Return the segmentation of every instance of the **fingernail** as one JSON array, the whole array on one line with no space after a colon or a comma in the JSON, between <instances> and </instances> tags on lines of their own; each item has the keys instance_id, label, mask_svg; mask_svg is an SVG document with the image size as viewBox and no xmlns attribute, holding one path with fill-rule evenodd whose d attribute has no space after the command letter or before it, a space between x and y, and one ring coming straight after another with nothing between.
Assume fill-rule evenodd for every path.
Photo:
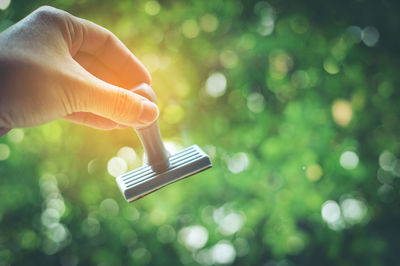
<instances>
[{"instance_id":1,"label":"fingernail","mask_svg":"<svg viewBox=\"0 0 400 266\"><path fill-rule=\"evenodd\" d=\"M142 110L140 115L138 119L139 122L142 123L148 124L153 122L154 121L158 118L159 112L157 105L150 101L146 100L145 100L143 101L142 102Z\"/></svg>"}]
</instances>

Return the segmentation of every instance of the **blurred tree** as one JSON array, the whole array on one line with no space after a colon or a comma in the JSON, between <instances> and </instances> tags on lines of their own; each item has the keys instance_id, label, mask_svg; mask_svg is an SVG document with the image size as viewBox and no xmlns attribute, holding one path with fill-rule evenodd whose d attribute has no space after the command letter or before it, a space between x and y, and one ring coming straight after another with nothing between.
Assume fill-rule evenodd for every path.
<instances>
[{"instance_id":1,"label":"blurred tree","mask_svg":"<svg viewBox=\"0 0 400 266\"><path fill-rule=\"evenodd\" d=\"M395 1L320 1L314 0L292 1L118 1L70 0L36 1L0 0L0 29L6 28L43 4L49 4L95 22L113 31L150 69L159 100L161 129L169 149L174 150L196 143L204 147L213 159L214 166L211 170L163 189L132 204L123 201L112 175L140 166L142 149L132 130L101 132L60 121L30 129L14 129L0 140L0 265L211 265L220 264L255 265L398 265L397 252L400 235L397 226L400 220L398 179L400 175L399 104L400 94L396 89L399 85L399 3Z\"/></svg>"}]
</instances>

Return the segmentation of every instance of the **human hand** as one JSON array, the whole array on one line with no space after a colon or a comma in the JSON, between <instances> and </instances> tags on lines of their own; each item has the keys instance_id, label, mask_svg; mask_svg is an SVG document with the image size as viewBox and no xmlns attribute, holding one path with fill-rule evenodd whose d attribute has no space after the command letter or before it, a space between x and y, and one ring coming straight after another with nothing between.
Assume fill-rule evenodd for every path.
<instances>
[{"instance_id":1,"label":"human hand","mask_svg":"<svg viewBox=\"0 0 400 266\"><path fill-rule=\"evenodd\" d=\"M71 15L66 12L50 7L41 7L16 24L0 34L0 133L8 128L36 126L60 118L99 129L106 129L123 128L128 126L139 127L147 125L154 121L158 116L158 109L156 105L142 96L128 90L142 83L150 84L151 78L147 70L141 63L123 44L117 37L107 30L89 21Z\"/></svg>"}]
</instances>

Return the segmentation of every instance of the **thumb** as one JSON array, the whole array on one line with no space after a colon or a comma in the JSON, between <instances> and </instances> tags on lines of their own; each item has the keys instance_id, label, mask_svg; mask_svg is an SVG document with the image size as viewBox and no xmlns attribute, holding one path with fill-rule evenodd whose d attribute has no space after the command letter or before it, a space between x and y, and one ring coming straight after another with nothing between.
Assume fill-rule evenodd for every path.
<instances>
[{"instance_id":1,"label":"thumb","mask_svg":"<svg viewBox=\"0 0 400 266\"><path fill-rule=\"evenodd\" d=\"M158 118L159 112L157 105L142 96L128 90L112 85L94 77L92 77L85 81L86 88L79 90L80 92L77 98L77 105L83 110L75 110L77 111L90 112L102 117L109 119L119 124L135 127L140 127L148 125L155 121Z\"/></svg>"}]
</instances>

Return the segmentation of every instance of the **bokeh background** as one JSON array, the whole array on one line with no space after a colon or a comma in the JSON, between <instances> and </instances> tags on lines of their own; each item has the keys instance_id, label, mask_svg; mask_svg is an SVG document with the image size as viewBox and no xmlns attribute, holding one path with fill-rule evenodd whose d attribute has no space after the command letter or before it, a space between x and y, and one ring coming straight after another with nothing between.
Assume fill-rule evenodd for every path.
<instances>
[{"instance_id":1,"label":"bokeh background","mask_svg":"<svg viewBox=\"0 0 400 266\"><path fill-rule=\"evenodd\" d=\"M161 110L160 127L168 148L173 152L193 144L199 144L212 157L213 168L163 189L131 204L125 203L113 177L142 165L143 151L139 141L132 129L104 132L60 121L33 128L14 129L0 140L0 265L217 265L221 264L282 266L291 265L399 265L400 213L399 197L400 157L399 129L400 101L399 83L400 5L396 0L346 0L196 1L129 1L65 0L43 1L0 0L0 29L4 30L43 4L52 5L111 29L151 71Z\"/></svg>"}]
</instances>

